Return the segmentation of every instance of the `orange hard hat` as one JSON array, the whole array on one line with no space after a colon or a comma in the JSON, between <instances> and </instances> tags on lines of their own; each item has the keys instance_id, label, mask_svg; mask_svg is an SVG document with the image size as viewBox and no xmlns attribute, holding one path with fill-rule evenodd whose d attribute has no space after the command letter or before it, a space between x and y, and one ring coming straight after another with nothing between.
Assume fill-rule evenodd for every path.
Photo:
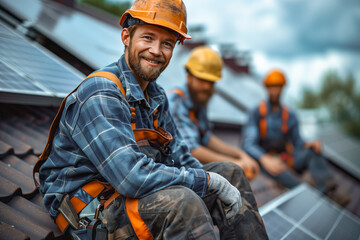
<instances>
[{"instance_id":1,"label":"orange hard hat","mask_svg":"<svg viewBox=\"0 0 360 240\"><path fill-rule=\"evenodd\" d=\"M285 85L286 83L286 78L283 72L279 70L273 70L269 72L265 78L263 83L264 83L265 86L281 85Z\"/></svg>"},{"instance_id":2,"label":"orange hard hat","mask_svg":"<svg viewBox=\"0 0 360 240\"><path fill-rule=\"evenodd\" d=\"M179 40L182 44L185 39L192 39L187 33L186 20L187 16L186 9L185 5L182 0L135 0L131 8L126 11L122 16L119 23L122 27L128 15L136 19L138 19L148 24L158 25L169 29L180 35L179 36Z\"/></svg>"}]
</instances>

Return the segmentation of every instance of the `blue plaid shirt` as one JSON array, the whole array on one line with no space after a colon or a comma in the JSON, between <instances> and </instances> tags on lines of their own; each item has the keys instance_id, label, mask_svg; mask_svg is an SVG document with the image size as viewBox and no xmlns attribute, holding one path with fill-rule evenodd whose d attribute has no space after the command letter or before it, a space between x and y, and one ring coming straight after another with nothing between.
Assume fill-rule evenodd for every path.
<instances>
[{"instance_id":1,"label":"blue plaid shirt","mask_svg":"<svg viewBox=\"0 0 360 240\"><path fill-rule=\"evenodd\" d=\"M288 129L286 134L282 133L281 127L282 123L282 108L277 112L272 112L271 107L269 102L267 102L267 110L266 121L267 125L266 138L273 140L279 140L284 139L291 142L295 148L301 148L305 145L299 133L299 123L297 118L294 112L289 110ZM242 131L243 142L242 145L242 149L255 159L258 160L267 152L260 146L260 138L259 123L260 119L259 106L250 112L249 117L248 123L244 127Z\"/></svg>"},{"instance_id":2,"label":"blue plaid shirt","mask_svg":"<svg viewBox=\"0 0 360 240\"><path fill-rule=\"evenodd\" d=\"M64 193L72 193L80 187L94 179L102 178L108 182L121 194L127 197L140 198L172 185L180 185L190 188L201 197L205 197L207 185L207 176L200 162L190 155L188 147L178 131L168 109L168 102L164 90L154 82L149 83L147 90L150 102L146 101L142 90L126 63L123 55L119 61L108 66L101 70L111 72L118 76L126 92L126 100L114 83L106 78L94 77L88 79L72 94L67 98L65 107L53 141L52 150L49 157L40 170L40 190L44 197L44 203L53 219L59 214L57 208ZM158 163L141 152L134 138L131 122L130 106L135 108L137 128L153 128L153 112L158 109L159 126L172 134L173 140L169 145L172 152L167 158L164 164Z\"/></svg>"},{"instance_id":3,"label":"blue plaid shirt","mask_svg":"<svg viewBox=\"0 0 360 240\"><path fill-rule=\"evenodd\" d=\"M168 97L170 106L170 110L172 114L176 124L190 149L191 150L198 148L201 145L205 146L207 145L211 135L214 133L212 131L213 127L207 117L207 108L199 108L195 110L195 114L197 119L199 123L199 127L194 121L190 119L190 110L196 108L191 98L188 89L186 85L177 89L181 90L184 94L184 96L181 96L174 91L168 91Z\"/></svg>"}]
</instances>

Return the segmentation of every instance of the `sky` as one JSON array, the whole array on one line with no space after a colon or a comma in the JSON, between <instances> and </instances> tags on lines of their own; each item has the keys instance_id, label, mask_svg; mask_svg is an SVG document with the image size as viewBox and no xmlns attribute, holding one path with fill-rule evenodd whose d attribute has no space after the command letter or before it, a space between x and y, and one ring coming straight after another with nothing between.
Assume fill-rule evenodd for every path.
<instances>
[{"instance_id":1,"label":"sky","mask_svg":"<svg viewBox=\"0 0 360 240\"><path fill-rule=\"evenodd\" d=\"M252 72L261 79L270 69L279 68L285 72L289 82L284 94L284 98L290 105L294 105L301 99L303 88L319 90L324 72L330 69L337 70L341 77L345 77L352 72L357 80L357 88L360 84L360 0L228 0L224 1L206 0L184 0L187 7L188 21L188 26L204 25L206 37L211 44L234 44L238 50L250 51L252 59Z\"/></svg>"}]
</instances>

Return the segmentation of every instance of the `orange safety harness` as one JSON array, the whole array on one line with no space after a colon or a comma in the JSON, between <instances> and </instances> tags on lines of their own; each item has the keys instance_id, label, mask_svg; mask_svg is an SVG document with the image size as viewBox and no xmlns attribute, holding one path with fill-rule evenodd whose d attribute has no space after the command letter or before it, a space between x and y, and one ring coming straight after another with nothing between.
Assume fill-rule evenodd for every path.
<instances>
[{"instance_id":1,"label":"orange safety harness","mask_svg":"<svg viewBox=\"0 0 360 240\"><path fill-rule=\"evenodd\" d=\"M52 142L54 138L55 132L59 125L60 120L65 104L67 97L71 95L85 80L91 77L104 77L114 82L120 90L124 97L126 98L125 91L120 81L116 75L110 72L100 71L91 74L86 78L63 100L56 116L51 125L47 143L43 152L34 166L33 171L33 177L36 187L40 187L36 179L35 174L38 173L40 168L47 159L51 151ZM153 123L155 130L146 128L136 129L135 118L135 108L130 107L131 113L131 126L133 130L136 142L139 143L145 140L151 142L155 142L160 146L159 149L163 151L165 149L172 139L171 134L158 126L158 120L157 115L158 109L155 110L153 116ZM139 239L154 239L147 228L145 223L141 218L138 211L138 199L130 198L126 198L125 203L125 208L135 233ZM106 189L113 189L112 185L105 184L95 180L83 186L82 189L92 197L95 198ZM81 212L81 210L85 208L87 204L75 196L72 196L70 200L77 214ZM56 219L56 223L61 231L64 232L69 224L61 212ZM105 209L115 198L121 195L116 190L107 200L102 202Z\"/></svg>"},{"instance_id":2,"label":"orange safety harness","mask_svg":"<svg viewBox=\"0 0 360 240\"><path fill-rule=\"evenodd\" d=\"M259 130L261 139L265 139L267 135L267 124L266 120L267 112L267 105L265 101L262 101L259 106L259 112L260 116L259 125ZM281 154L281 158L286 162L289 167L293 167L294 163L293 156L292 157L293 148L292 144L288 141L285 145L286 152L282 153ZM287 108L288 107L282 106L282 121L281 130L284 135L288 132L288 128L289 112ZM273 153L273 150L272 152L271 149L269 153Z\"/></svg>"}]
</instances>

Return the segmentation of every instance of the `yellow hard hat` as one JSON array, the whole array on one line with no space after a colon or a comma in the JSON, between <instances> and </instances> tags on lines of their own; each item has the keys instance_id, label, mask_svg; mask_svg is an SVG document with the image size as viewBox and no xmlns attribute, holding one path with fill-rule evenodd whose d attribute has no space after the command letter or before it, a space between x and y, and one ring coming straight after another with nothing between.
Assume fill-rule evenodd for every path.
<instances>
[{"instance_id":1,"label":"yellow hard hat","mask_svg":"<svg viewBox=\"0 0 360 240\"><path fill-rule=\"evenodd\" d=\"M283 72L279 70L273 70L269 72L265 78L263 83L264 83L265 86L284 85L286 84L286 78Z\"/></svg>"},{"instance_id":2,"label":"yellow hard hat","mask_svg":"<svg viewBox=\"0 0 360 240\"><path fill-rule=\"evenodd\" d=\"M200 79L211 81L219 81L222 76L221 72L223 63L221 57L213 50L210 47L203 46L193 49L187 62L185 65L185 67L191 74Z\"/></svg>"},{"instance_id":3,"label":"yellow hard hat","mask_svg":"<svg viewBox=\"0 0 360 240\"><path fill-rule=\"evenodd\" d=\"M135 0L131 8L126 11L122 16L119 22L122 27L128 14L135 19L139 19L144 22L150 24L161 26L170 29L179 34L179 40L182 44L185 39L192 39L187 33L186 20L187 16L186 9L185 5L182 0Z\"/></svg>"}]
</instances>

